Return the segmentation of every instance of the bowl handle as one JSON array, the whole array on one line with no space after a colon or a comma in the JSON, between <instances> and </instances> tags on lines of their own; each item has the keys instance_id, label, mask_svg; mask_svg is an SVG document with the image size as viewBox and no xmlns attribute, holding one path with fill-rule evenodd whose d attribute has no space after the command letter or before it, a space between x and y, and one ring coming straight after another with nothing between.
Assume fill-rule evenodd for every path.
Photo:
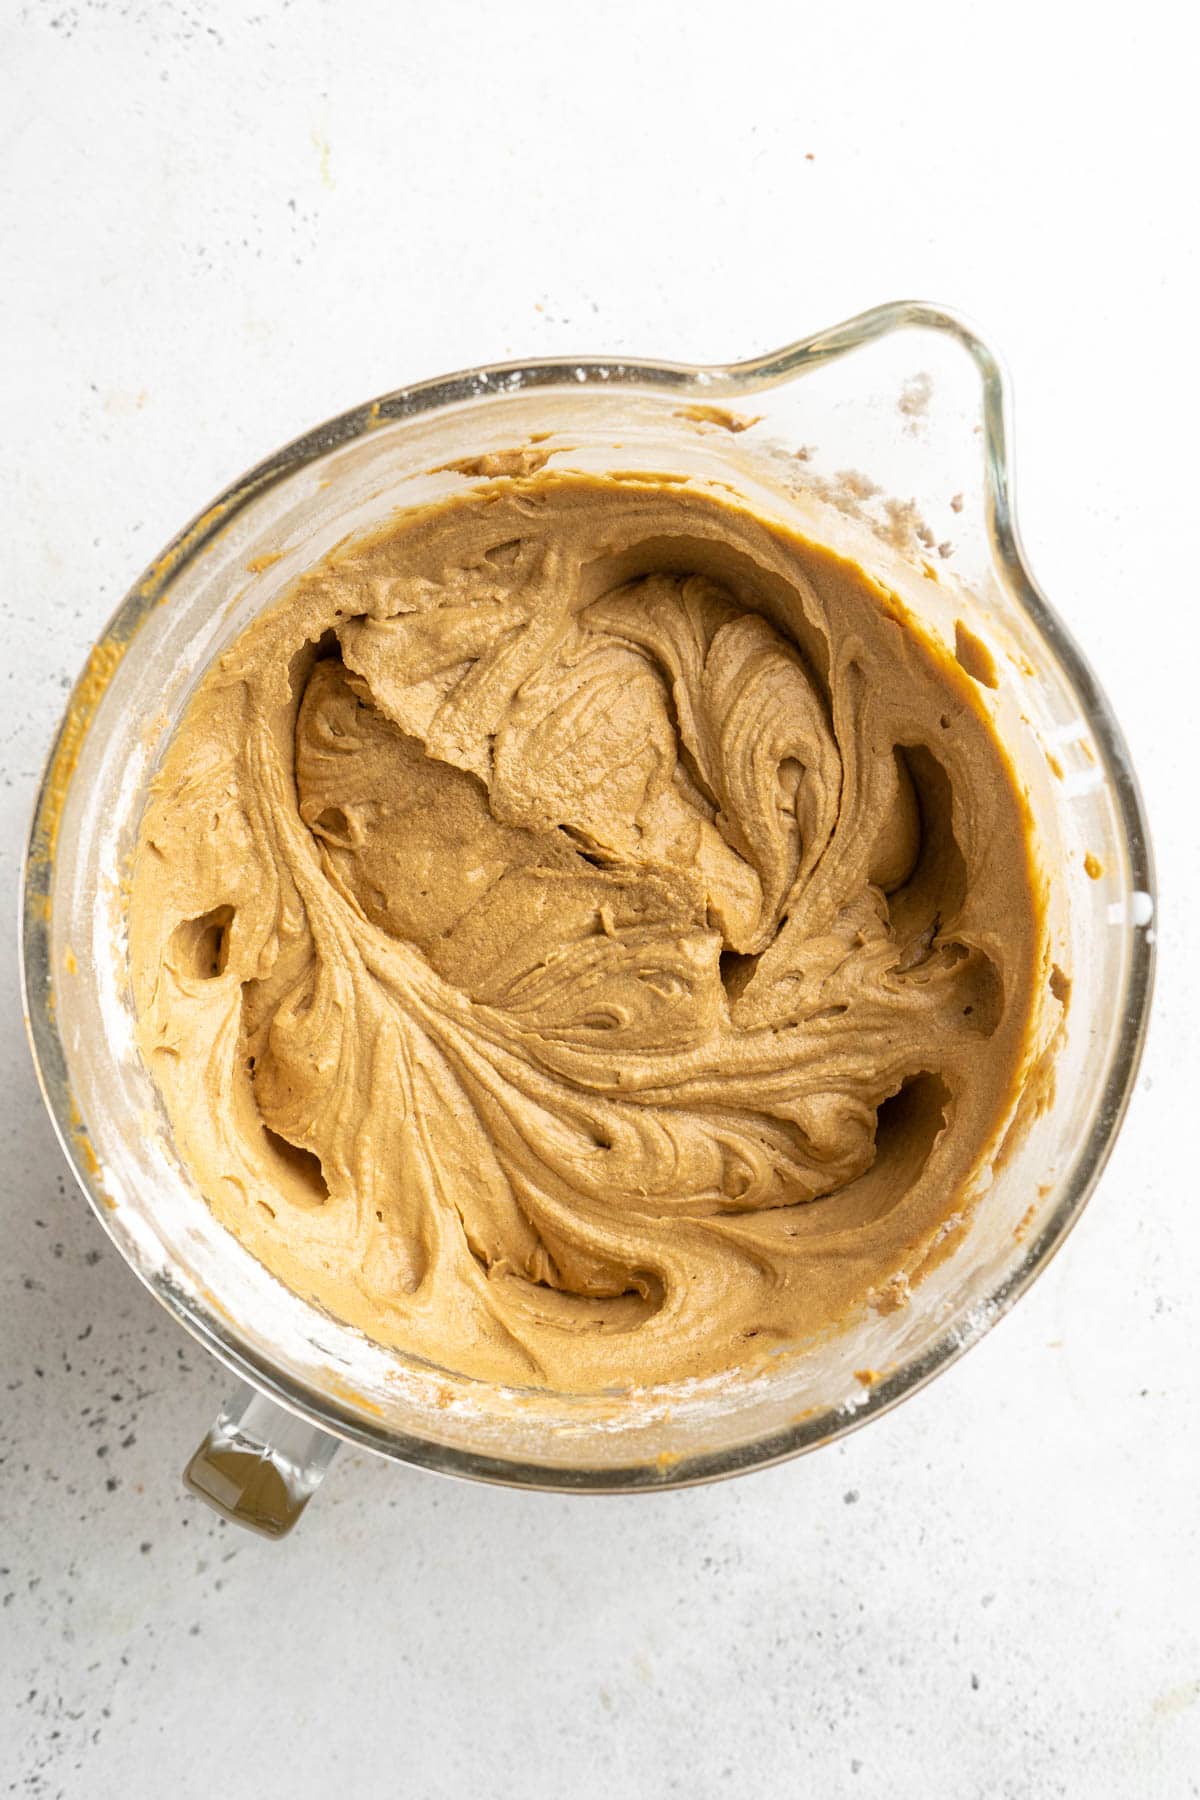
<instances>
[{"instance_id":1,"label":"bowl handle","mask_svg":"<svg viewBox=\"0 0 1200 1800\"><path fill-rule=\"evenodd\" d=\"M331 1463L340 1441L284 1409L247 1386L240 1385L227 1400L207 1436L186 1467L183 1478L186 1487L226 1519L271 1538L282 1538L293 1528Z\"/></svg>"}]
</instances>

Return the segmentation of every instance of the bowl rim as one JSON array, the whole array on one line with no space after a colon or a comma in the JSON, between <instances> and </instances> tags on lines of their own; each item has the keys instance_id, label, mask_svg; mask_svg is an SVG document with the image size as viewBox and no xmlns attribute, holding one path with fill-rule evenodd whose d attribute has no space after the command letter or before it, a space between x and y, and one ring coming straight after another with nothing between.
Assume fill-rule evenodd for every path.
<instances>
[{"instance_id":1,"label":"bowl rim","mask_svg":"<svg viewBox=\"0 0 1200 1800\"><path fill-rule=\"evenodd\" d=\"M332 1436L413 1466L486 1483L553 1492L626 1492L689 1487L774 1465L836 1440L890 1410L945 1370L1006 1314L1056 1254L1083 1210L1108 1160L1134 1088L1148 1023L1155 964L1154 934L1127 920L1128 963L1118 1037L1089 1133L1077 1148L1056 1206L1012 1270L966 1320L952 1317L932 1345L867 1388L853 1412L835 1405L745 1444L683 1457L666 1467L644 1460L600 1468L565 1468L467 1450L383 1427L338 1398L282 1373L243 1341L228 1320L165 1273L145 1268L105 1196L97 1163L71 1093L55 1013L49 917L55 830L66 789L104 685L104 646L125 646L176 578L247 506L293 473L379 428L487 398L545 388L624 387L708 402L751 395L783 384L895 333L911 329L939 332L959 343L974 362L982 398L985 522L996 567L1010 597L1029 617L1060 663L1094 731L1124 838L1132 887L1156 903L1153 854L1144 806L1124 735L1090 665L1037 585L1022 547L1014 506L1010 382L997 352L959 312L932 303L907 300L880 305L762 356L725 364L692 364L591 356L490 364L428 379L378 397L324 421L256 464L179 531L124 597L94 644L50 745L37 790L21 870L20 974L27 1033L42 1097L70 1169L115 1248L175 1320L237 1378Z\"/></svg>"}]
</instances>

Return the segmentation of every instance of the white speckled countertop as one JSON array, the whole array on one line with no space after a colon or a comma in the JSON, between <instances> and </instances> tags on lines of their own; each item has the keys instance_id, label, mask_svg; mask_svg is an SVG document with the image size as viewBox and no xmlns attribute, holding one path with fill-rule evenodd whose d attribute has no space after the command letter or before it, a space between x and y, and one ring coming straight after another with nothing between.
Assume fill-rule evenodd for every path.
<instances>
[{"instance_id":1,"label":"white speckled countertop","mask_svg":"<svg viewBox=\"0 0 1200 1800\"><path fill-rule=\"evenodd\" d=\"M652 1497L565 1500L454 1484L344 1452L291 1540L275 1547L225 1527L181 1492L177 1475L227 1384L127 1273L72 1187L41 1108L20 1023L12 927L1 958L0 1792L36 1797L245 1796L730 1796L1182 1796L1200 1794L1200 1430L1196 1316L1197 951L1196 709L1195 380L1188 349L1198 307L1187 58L1163 48L1172 10L1144 4L1110 38L1050 6L1013 5L994 42L960 5L810 9L788 4L445 5L30 0L0 20L5 532L0 719L0 870L5 918L15 914L19 850L39 765L72 675L118 596L176 527L247 463L329 413L402 382L479 360L585 350L708 359L769 347L886 298L920 293L974 314L1006 352L1017 382L1019 494L1032 564L1109 688L1145 784L1164 894L1156 1017L1133 1108L1108 1172L1073 1240L1015 1314L929 1391L836 1449L729 1485Z\"/></svg>"}]
</instances>

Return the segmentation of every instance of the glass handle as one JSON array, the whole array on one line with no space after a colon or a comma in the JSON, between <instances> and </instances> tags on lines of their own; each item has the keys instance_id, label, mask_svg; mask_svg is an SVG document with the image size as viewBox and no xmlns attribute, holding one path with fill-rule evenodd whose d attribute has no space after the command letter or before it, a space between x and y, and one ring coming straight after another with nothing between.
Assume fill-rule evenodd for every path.
<instances>
[{"instance_id":1,"label":"glass handle","mask_svg":"<svg viewBox=\"0 0 1200 1800\"><path fill-rule=\"evenodd\" d=\"M246 1386L239 1386L226 1402L208 1434L187 1465L183 1478L186 1487L226 1519L276 1540L291 1531L324 1476L338 1448L339 1440L301 1419Z\"/></svg>"}]
</instances>

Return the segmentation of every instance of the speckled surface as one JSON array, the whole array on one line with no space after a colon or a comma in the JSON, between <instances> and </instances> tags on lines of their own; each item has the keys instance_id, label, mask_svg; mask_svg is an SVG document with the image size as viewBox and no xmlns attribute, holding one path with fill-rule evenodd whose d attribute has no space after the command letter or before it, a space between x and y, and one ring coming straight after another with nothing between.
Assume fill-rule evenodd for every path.
<instances>
[{"instance_id":1,"label":"speckled surface","mask_svg":"<svg viewBox=\"0 0 1200 1800\"><path fill-rule=\"evenodd\" d=\"M903 292L948 299L979 318L1007 351L1018 384L1020 493L1033 566L1095 662L1127 728L1155 822L1164 905L1157 1012L1134 1111L1079 1232L1018 1312L927 1393L857 1437L796 1465L689 1494L584 1501L489 1492L342 1455L294 1538L276 1547L226 1529L181 1493L177 1476L226 1384L128 1275L70 1185L37 1096L19 1019L12 931L0 960L0 1348L0 1791L40 1797L293 1794L731 1795L1182 1796L1200 1793L1200 1391L1195 1353L1195 1172L1186 1146L1199 1064L1192 908L1200 851L1175 805L1194 767L1193 455L1179 348L1197 309L1195 250L1186 238L1185 58L1162 53L1167 8L1141 7L1118 41L1079 38L1067 14L1016 5L985 64L957 6L798 15L794 7L650 6L535 7L260 4L257 8L58 1L8 8L1 23L6 531L0 705L0 883L12 920L20 843L40 760L72 676L115 600L172 531L242 467L311 422L382 389L479 359L597 349L695 358L747 353ZM1154 61L1154 93L1140 102L1126 70Z\"/></svg>"}]
</instances>

